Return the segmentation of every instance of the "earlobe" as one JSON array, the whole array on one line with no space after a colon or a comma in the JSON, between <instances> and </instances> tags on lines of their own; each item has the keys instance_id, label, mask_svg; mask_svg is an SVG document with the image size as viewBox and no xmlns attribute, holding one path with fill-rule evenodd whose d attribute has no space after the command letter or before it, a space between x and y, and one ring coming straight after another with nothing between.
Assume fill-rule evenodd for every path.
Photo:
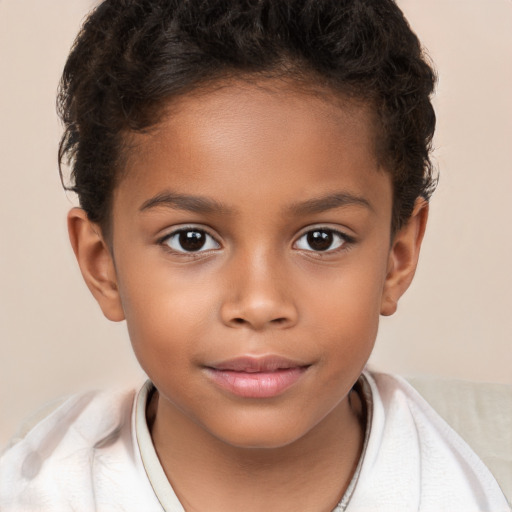
<instances>
[{"instance_id":1,"label":"earlobe","mask_svg":"<svg viewBox=\"0 0 512 512\"><path fill-rule=\"evenodd\" d=\"M421 198L416 201L414 210L407 224L400 229L396 234L393 241L389 255L387 273L382 296L381 307L381 313L384 317L391 315L396 312L398 301L408 288L411 283L415 273L418 261L421 245L425 231L428 215L428 202Z\"/></svg>"},{"instance_id":2,"label":"earlobe","mask_svg":"<svg viewBox=\"0 0 512 512\"><path fill-rule=\"evenodd\" d=\"M89 289L97 301L106 317L113 321L121 321L125 318L117 285L115 267L111 253L98 225L89 220L85 211L80 208L73 208L68 214L68 231L72 247L76 257L83 277Z\"/></svg>"}]
</instances>

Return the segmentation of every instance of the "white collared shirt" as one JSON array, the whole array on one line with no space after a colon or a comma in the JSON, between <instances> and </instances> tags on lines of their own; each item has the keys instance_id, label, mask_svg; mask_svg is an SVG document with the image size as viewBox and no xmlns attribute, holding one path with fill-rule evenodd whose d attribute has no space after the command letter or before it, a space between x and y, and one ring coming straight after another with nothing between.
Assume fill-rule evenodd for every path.
<instances>
[{"instance_id":1,"label":"white collared shirt","mask_svg":"<svg viewBox=\"0 0 512 512\"><path fill-rule=\"evenodd\" d=\"M79 512L185 512L166 477L155 451L147 425L145 412L152 385L149 381L138 391L84 393L70 398L5 451L0 460L0 511L5 512L62 512L72 510ZM474 452L437 414L417 392L403 379L392 375L365 372L360 381L368 413L368 419L363 454L351 483L336 511L359 512L395 512L400 511L439 512L510 512L510 508L494 477Z\"/></svg>"}]
</instances>

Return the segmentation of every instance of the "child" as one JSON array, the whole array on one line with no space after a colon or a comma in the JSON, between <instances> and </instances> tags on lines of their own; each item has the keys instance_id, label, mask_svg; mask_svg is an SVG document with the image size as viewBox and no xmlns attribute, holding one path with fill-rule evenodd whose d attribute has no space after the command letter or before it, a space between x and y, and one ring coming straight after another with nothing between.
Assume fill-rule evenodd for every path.
<instances>
[{"instance_id":1,"label":"child","mask_svg":"<svg viewBox=\"0 0 512 512\"><path fill-rule=\"evenodd\" d=\"M0 459L0 510L253 511L504 511L510 509L494 478L475 454L401 378L364 371L376 337L379 315L391 315L412 280L427 219L428 199L434 187L429 154L435 119L430 100L435 78L402 14L391 0L105 0L87 20L67 61L59 101L66 128L59 159L72 163L72 187L81 205L68 216L70 239L85 281L109 320L126 320L135 354L150 380L137 392L84 394L70 399L35 427Z\"/></svg>"}]
</instances>

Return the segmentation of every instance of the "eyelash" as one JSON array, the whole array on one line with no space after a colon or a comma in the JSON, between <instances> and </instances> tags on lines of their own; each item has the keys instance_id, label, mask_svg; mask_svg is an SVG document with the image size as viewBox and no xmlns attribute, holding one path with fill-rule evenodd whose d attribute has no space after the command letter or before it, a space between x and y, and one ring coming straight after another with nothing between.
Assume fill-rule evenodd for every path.
<instances>
[{"instance_id":1,"label":"eyelash","mask_svg":"<svg viewBox=\"0 0 512 512\"><path fill-rule=\"evenodd\" d=\"M294 244L294 247L302 239L314 233L322 233L330 235L338 238L339 245L333 249L328 248L324 250L304 249L298 249L300 250L311 253L320 255L325 254L336 254L336 253L347 249L347 247L355 243L355 238L350 236L345 233L335 229L327 227L318 227L314 228L310 228L300 236ZM334 243L334 241L330 244Z\"/></svg>"},{"instance_id":2,"label":"eyelash","mask_svg":"<svg viewBox=\"0 0 512 512\"><path fill-rule=\"evenodd\" d=\"M220 243L209 233L204 229L191 226L186 226L173 231L157 240L158 244L164 246L165 249L175 254L187 256L196 257L217 249L221 247ZM293 248L303 239L314 233L322 233L332 237L337 237L339 245L333 249L328 248L319 250L303 248L296 249L309 253L322 255L323 254L333 254L347 249L347 245L349 246L355 242L354 238L336 229L325 227L317 227L305 231L294 243ZM207 236L206 242L195 250L185 250L181 244L182 240L179 240L180 235L188 233L198 233L203 236ZM181 250L171 246L169 242L174 239L177 239L180 246ZM204 249L204 245L208 244L212 245L212 241L215 246ZM327 239L322 237L318 240L321 242ZM330 246L336 241L331 240ZM191 236L190 241L194 242Z\"/></svg>"},{"instance_id":3,"label":"eyelash","mask_svg":"<svg viewBox=\"0 0 512 512\"><path fill-rule=\"evenodd\" d=\"M206 230L192 226L186 226L173 231L156 241L167 250L175 254L188 256L192 256L192 257L201 255L212 250L217 250L220 246L219 242L210 234ZM198 250L181 250L172 247L169 242L176 238L177 240L180 235L188 233L198 233L207 237L206 244L213 242L217 247L211 247L203 250L203 246L199 247ZM177 242L181 245L181 241ZM193 242L192 237L191 240Z\"/></svg>"}]
</instances>

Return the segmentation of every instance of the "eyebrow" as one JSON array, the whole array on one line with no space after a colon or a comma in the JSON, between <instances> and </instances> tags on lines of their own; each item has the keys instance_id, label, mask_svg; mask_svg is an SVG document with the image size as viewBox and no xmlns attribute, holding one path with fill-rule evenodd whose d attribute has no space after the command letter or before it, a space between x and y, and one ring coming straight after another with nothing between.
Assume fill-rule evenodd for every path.
<instances>
[{"instance_id":1,"label":"eyebrow","mask_svg":"<svg viewBox=\"0 0 512 512\"><path fill-rule=\"evenodd\" d=\"M217 212L224 213L228 213L232 210L220 202L213 199L200 196L173 193L169 191L164 191L149 199L142 204L139 211L143 212L158 207L165 207L204 214Z\"/></svg>"},{"instance_id":2,"label":"eyebrow","mask_svg":"<svg viewBox=\"0 0 512 512\"><path fill-rule=\"evenodd\" d=\"M339 192L301 202L296 203L290 206L290 212L297 215L314 214L337 208L348 206L361 206L373 212L374 209L370 202L366 199L364 197L345 192Z\"/></svg>"},{"instance_id":3,"label":"eyebrow","mask_svg":"<svg viewBox=\"0 0 512 512\"><path fill-rule=\"evenodd\" d=\"M234 211L225 205L211 198L206 197L174 193L169 191L164 191L149 199L142 204L139 211L143 212L158 207L164 207L189 211L202 214L215 213L231 213ZM291 214L300 215L314 214L337 208L348 206L362 206L374 212L374 210L370 202L363 197L344 192L340 192L323 196L292 204L288 209Z\"/></svg>"}]
</instances>

